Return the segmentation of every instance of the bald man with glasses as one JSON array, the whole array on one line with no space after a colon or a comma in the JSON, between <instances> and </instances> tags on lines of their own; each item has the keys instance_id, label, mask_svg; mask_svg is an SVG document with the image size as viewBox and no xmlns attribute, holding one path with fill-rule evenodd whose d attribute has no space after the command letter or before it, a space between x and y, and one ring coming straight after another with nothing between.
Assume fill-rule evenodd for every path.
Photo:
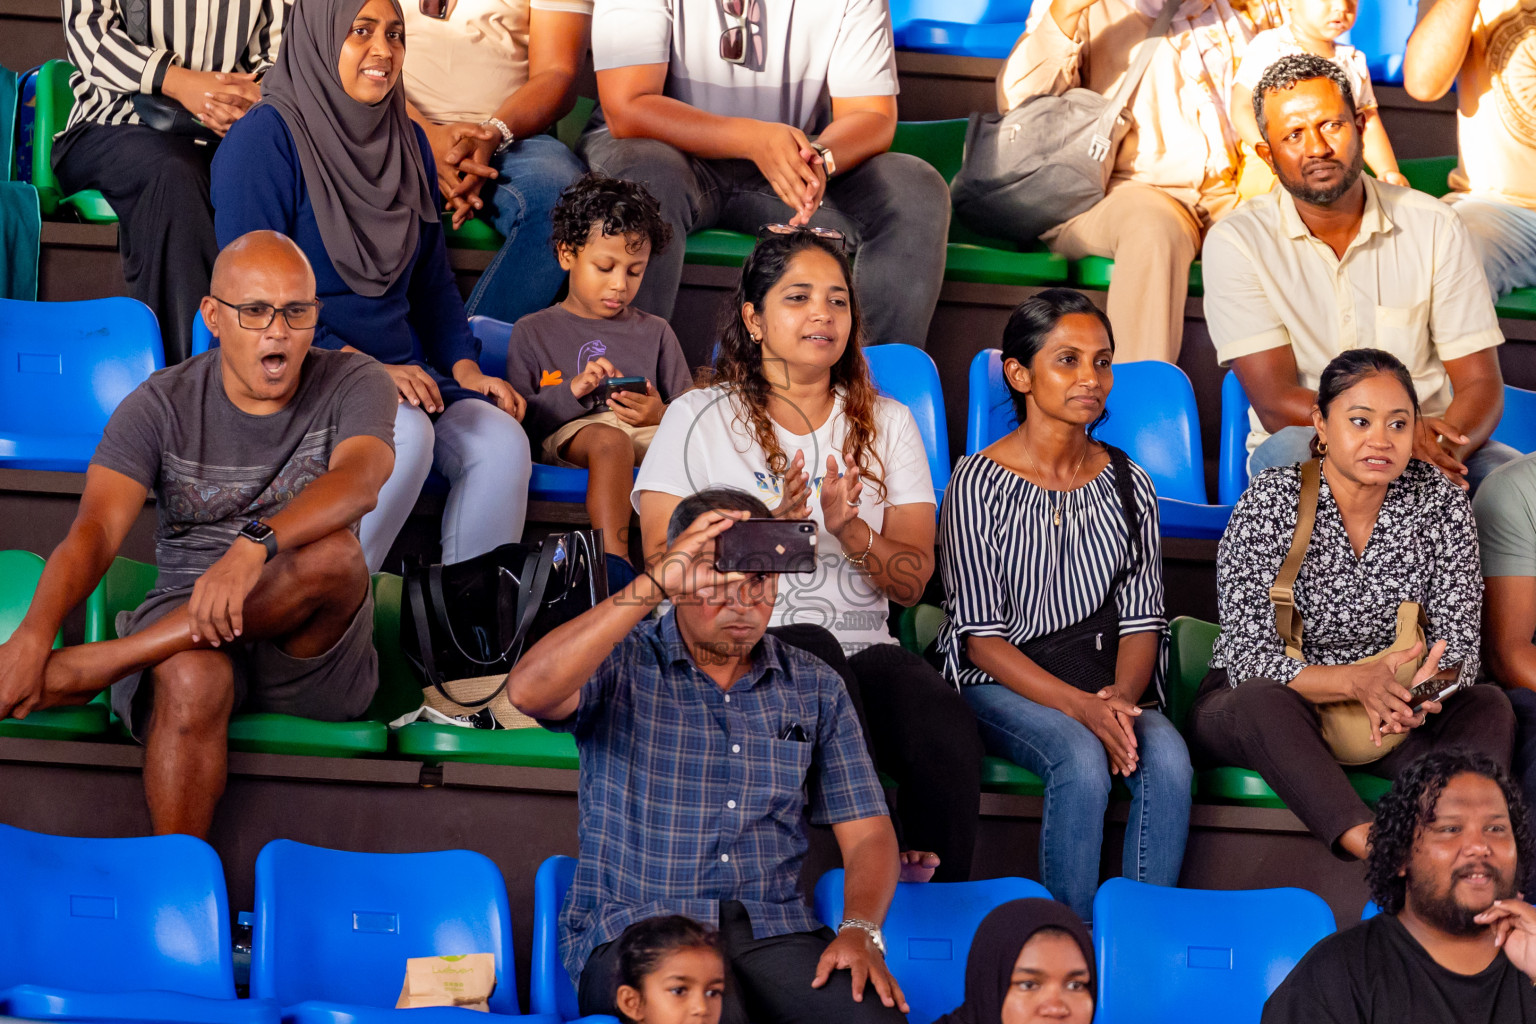
<instances>
[{"instance_id":1,"label":"bald man with glasses","mask_svg":"<svg viewBox=\"0 0 1536 1024\"><path fill-rule=\"evenodd\" d=\"M220 253L200 312L220 346L154 375L122 401L93 456L75 522L49 559L25 619L0 650L0 719L54 706L85 703L111 685L113 708L145 748L144 781L152 831L206 836L225 784L228 718L237 710L266 711L326 720L354 719L366 710L378 685L369 578L356 530L392 469L396 389L382 367L367 355L310 348L319 308L309 262L292 240L272 232L252 232ZM118 615L116 640L50 650L62 620L91 592L108 568L152 490L157 500L156 585L137 609Z\"/></svg>"}]
</instances>

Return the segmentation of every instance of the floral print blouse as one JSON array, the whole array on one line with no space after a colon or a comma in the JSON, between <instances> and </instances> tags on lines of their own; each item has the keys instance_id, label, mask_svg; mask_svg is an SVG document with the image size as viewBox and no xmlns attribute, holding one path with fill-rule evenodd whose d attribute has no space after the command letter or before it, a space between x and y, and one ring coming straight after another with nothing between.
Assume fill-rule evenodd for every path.
<instances>
[{"instance_id":1,"label":"floral print blouse","mask_svg":"<svg viewBox=\"0 0 1536 1024\"><path fill-rule=\"evenodd\" d=\"M1301 662L1286 656L1268 593L1293 540L1301 487L1299 466L1279 467L1261 472L1237 504L1219 545L1217 572L1221 628L1211 665L1226 668L1232 686L1257 677L1288 683L1308 664L1344 665L1384 650L1395 638L1397 605L1406 600L1420 603L1426 615L1428 643L1447 642L1440 669L1459 666L1458 684L1469 685L1478 678L1482 590L1477 533L1470 504L1464 493L1431 464L1415 459L1389 487L1363 555L1356 558L1325 474L1322 480L1314 531L1294 588L1295 604L1304 625Z\"/></svg>"}]
</instances>

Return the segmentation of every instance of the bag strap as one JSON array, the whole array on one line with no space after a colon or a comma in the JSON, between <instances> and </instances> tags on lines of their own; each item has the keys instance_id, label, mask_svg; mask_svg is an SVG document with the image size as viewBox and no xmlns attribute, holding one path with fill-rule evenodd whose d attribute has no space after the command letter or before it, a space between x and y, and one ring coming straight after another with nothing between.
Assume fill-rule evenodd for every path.
<instances>
[{"instance_id":1,"label":"bag strap","mask_svg":"<svg viewBox=\"0 0 1536 1024\"><path fill-rule=\"evenodd\" d=\"M1129 565L1123 567L1112 584L1112 592L1117 592L1129 576L1140 568L1142 556L1137 501L1129 456L1122 450L1112 445L1106 445L1114 472L1114 482L1128 534L1128 549L1131 556Z\"/></svg>"},{"instance_id":2,"label":"bag strap","mask_svg":"<svg viewBox=\"0 0 1536 1024\"><path fill-rule=\"evenodd\" d=\"M1184 0L1167 0L1146 36L1149 43L1140 47L1127 73L1098 120L1096 129L1090 144L1090 155L1097 160L1107 160L1113 152L1114 127L1130 103L1136 90L1142 80L1161 39L1167 35L1176 12Z\"/></svg>"},{"instance_id":3,"label":"bag strap","mask_svg":"<svg viewBox=\"0 0 1536 1024\"><path fill-rule=\"evenodd\" d=\"M1269 596L1275 608L1276 626L1290 657L1301 658L1302 623L1294 604L1294 586L1308 547L1315 523L1320 490L1320 460L1314 458L1300 465L1301 487L1296 525L1290 548L1269 591Z\"/></svg>"}]
</instances>

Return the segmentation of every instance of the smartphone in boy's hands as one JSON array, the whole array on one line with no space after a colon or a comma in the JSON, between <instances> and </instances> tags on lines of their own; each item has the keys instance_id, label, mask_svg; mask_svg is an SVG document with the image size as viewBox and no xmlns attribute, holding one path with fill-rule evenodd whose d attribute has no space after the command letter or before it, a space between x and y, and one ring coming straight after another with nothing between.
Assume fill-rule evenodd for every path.
<instances>
[{"instance_id":1,"label":"smartphone in boy's hands","mask_svg":"<svg viewBox=\"0 0 1536 1024\"><path fill-rule=\"evenodd\" d=\"M593 391L595 406L606 407L608 400L617 393L627 392L637 393L643 395L647 393L647 378L639 376L606 377Z\"/></svg>"}]
</instances>

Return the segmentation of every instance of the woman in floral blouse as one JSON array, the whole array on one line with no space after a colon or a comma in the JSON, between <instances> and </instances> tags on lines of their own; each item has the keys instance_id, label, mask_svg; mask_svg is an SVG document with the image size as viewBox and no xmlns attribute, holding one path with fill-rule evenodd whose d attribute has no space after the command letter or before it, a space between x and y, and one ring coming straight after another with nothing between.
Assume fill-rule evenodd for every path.
<instances>
[{"instance_id":1,"label":"woman in floral blouse","mask_svg":"<svg viewBox=\"0 0 1536 1024\"><path fill-rule=\"evenodd\" d=\"M1364 856L1372 816L1324 741L1315 704L1354 700L1365 707L1374 737L1407 732L1404 742L1361 769L1388 778L1431 749L1454 746L1480 751L1507 767L1513 746L1514 716L1501 689L1477 684L1482 590L1474 519L1466 495L1431 464L1410 458L1418 407L1409 372L1395 356L1372 348L1340 354L1323 372L1313 413L1322 471L1315 526L1294 587L1294 605L1303 625L1301 661L1287 656L1269 591L1292 544L1301 492L1301 467L1279 467L1260 473L1238 504L1218 548L1218 584L1221 627L1211 666L1190 713L1190 746L1205 763L1255 769L1316 836L1340 855ZM1360 665L1353 663L1387 649L1395 640L1397 607L1406 600L1422 605L1431 647L1413 686L1433 678L1463 687L1439 703L1431 701L1414 713L1392 670L1419 650Z\"/></svg>"}]
</instances>

